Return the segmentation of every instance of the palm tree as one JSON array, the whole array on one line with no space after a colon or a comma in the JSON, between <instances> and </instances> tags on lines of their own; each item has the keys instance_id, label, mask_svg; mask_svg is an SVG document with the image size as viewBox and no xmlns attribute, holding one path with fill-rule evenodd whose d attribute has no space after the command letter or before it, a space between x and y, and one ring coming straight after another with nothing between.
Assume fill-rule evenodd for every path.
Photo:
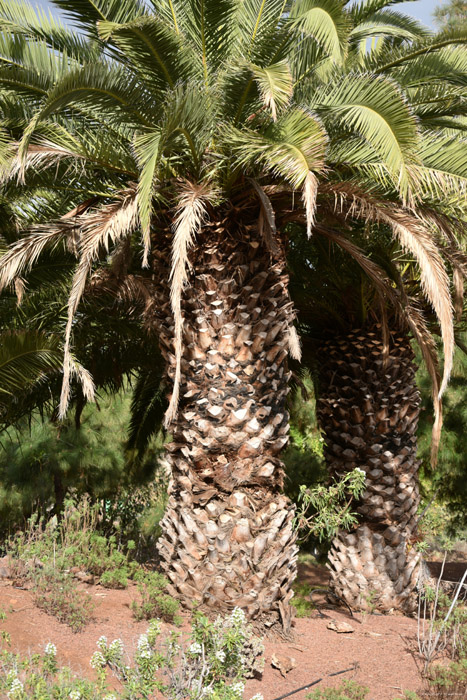
<instances>
[{"instance_id":1,"label":"palm tree","mask_svg":"<svg viewBox=\"0 0 467 700\"><path fill-rule=\"evenodd\" d=\"M427 293L441 321L446 347L445 385L452 351L451 313L443 262L432 244L431 224L417 218L410 208L416 199L415 184L425 191L453 189L451 180L420 160L418 150L422 137L404 91L389 74L430 56L438 58L446 47L466 40L459 35L432 37L414 22L384 8L387 3L370 0L349 10L333 0L264 1L202 0L189 3L173 0L148 6L137 0L55 0L83 32L74 36L45 17L39 20L24 3L0 3L3 29L0 64L1 108L7 136L2 153L7 184L37 200L44 191L57 192L56 218L52 223L36 227L11 246L0 262L1 288L27 272L45 249L67 246L78 259L68 306L61 415L65 414L76 369L71 358L71 339L79 302L100 268L109 269L135 250L153 286L152 315L172 392L165 420L175 439L168 447L173 473L173 484L159 545L162 563L174 592L186 603L223 611L238 605L268 625L280 619L288 630L296 554L292 505L281 493L283 472L279 456L288 439L288 353L298 354L293 307L288 292L286 223L298 212L303 233L310 235L315 221L317 196L338 217L351 210L390 227L395 237L420 260ZM379 37L381 60L373 70L363 48L369 37ZM388 181L399 199L396 206L384 197ZM452 69L453 92L461 69ZM394 54L388 63L388 41Z\"/></svg>"},{"instance_id":2,"label":"palm tree","mask_svg":"<svg viewBox=\"0 0 467 700\"><path fill-rule=\"evenodd\" d=\"M313 366L317 397L317 419L325 440L324 454L331 477L341 477L357 467L365 472L368 486L358 504L359 524L352 532L342 532L334 539L329 556L332 590L354 609L376 608L385 611L398 607L411 613L416 605L419 555L414 545L419 501L417 445L416 433L420 408L420 398L415 379L416 368L410 334L411 328L431 371L436 418L433 428L432 461L436 460L441 424L437 349L431 332L436 325L423 301L419 279L410 261L388 238L387 232L375 230L369 231L353 223L353 241L346 240L337 232L318 235L306 246L298 243L292 257L292 294L298 309L305 349L304 362ZM456 260L466 270L465 256L458 252ZM304 275L303 265L308 268L308 276Z\"/></svg>"}]
</instances>

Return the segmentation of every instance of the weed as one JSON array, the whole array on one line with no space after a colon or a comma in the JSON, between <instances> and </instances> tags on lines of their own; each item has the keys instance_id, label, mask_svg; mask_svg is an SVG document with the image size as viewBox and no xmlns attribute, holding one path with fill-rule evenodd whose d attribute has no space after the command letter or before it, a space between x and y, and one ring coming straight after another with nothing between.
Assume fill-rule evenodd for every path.
<instances>
[{"instance_id":1,"label":"weed","mask_svg":"<svg viewBox=\"0 0 467 700\"><path fill-rule=\"evenodd\" d=\"M312 589L309 584L296 582L293 586L294 596L291 601L291 605L295 608L295 614L297 618L301 618L310 617L312 612L316 608L310 600L310 596Z\"/></svg>"},{"instance_id":2,"label":"weed","mask_svg":"<svg viewBox=\"0 0 467 700\"><path fill-rule=\"evenodd\" d=\"M318 689L306 695L306 698L310 700L364 700L369 690L367 687L363 686L352 680L345 680L336 688L326 688Z\"/></svg>"},{"instance_id":3,"label":"weed","mask_svg":"<svg viewBox=\"0 0 467 700\"><path fill-rule=\"evenodd\" d=\"M50 564L39 570L33 576L34 587L33 592L35 604L41 609L57 618L60 622L64 622L75 632L81 631L92 618L94 606L93 600L86 592L79 590L71 577L59 569L55 569Z\"/></svg>"},{"instance_id":4,"label":"weed","mask_svg":"<svg viewBox=\"0 0 467 700\"><path fill-rule=\"evenodd\" d=\"M426 672L430 664L437 657L445 650L450 651L452 657L461 658L467 656L467 607L458 600L467 576L467 570L456 586L453 599L444 593L441 587L441 583L446 556L445 555L440 575L435 588L426 585L419 595L418 614L418 641L419 651L425 661L424 670Z\"/></svg>"},{"instance_id":5,"label":"weed","mask_svg":"<svg viewBox=\"0 0 467 700\"><path fill-rule=\"evenodd\" d=\"M182 620L179 614L179 602L166 593L166 589L168 582L166 578L161 574L157 572L151 572L144 575L138 584L138 589L141 595L141 602L133 601L131 607L135 617L138 620L159 618L177 625L181 624Z\"/></svg>"}]
</instances>

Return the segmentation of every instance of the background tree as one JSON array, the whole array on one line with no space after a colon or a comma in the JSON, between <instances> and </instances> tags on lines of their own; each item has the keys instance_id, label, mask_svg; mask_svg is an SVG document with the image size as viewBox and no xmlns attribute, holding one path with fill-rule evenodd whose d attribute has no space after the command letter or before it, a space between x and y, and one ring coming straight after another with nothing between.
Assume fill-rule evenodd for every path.
<instances>
[{"instance_id":1,"label":"background tree","mask_svg":"<svg viewBox=\"0 0 467 700\"><path fill-rule=\"evenodd\" d=\"M450 0L435 9L434 16L436 23L442 28L453 30L458 30L459 28L467 26L467 2L464 0Z\"/></svg>"}]
</instances>

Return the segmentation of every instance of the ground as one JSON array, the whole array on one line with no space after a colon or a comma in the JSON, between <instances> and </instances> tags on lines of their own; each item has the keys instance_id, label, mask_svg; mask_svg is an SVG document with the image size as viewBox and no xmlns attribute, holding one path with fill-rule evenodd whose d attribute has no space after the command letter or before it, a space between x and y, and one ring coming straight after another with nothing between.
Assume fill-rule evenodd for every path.
<instances>
[{"instance_id":1,"label":"ground","mask_svg":"<svg viewBox=\"0 0 467 700\"><path fill-rule=\"evenodd\" d=\"M420 687L419 662L417 654L417 620L397 614L384 616L374 614L350 616L346 611L325 608L322 619L315 610L312 618L295 619L294 640L289 642L266 639L266 664L262 678L248 681L244 697L248 700L254 694L260 692L266 700L272 700L323 677L322 683L318 687L338 685L345 677L369 686L369 700L389 700L402 697L405 690L416 690ZM134 649L138 635L146 629L147 623L134 621L129 605L138 594L135 585L125 590L109 590L98 586L82 584L83 588L97 603L94 621L81 632L74 635L68 628L34 606L30 591L13 587L11 581L3 580L0 584L0 608L6 611L7 619L0 627L10 633L12 650L24 652L42 650L47 642L53 642L57 646L59 663L70 666L74 671L92 678L94 674L88 662L96 647L96 641L103 634L110 640L121 637L129 651ZM314 586L321 586L326 583L325 569L308 565L301 568L301 578ZM270 664L273 653L279 657L293 657L297 665L284 676ZM340 634L326 628L331 620L348 622L353 627L354 632ZM349 668L354 665L356 669L334 677L325 677L329 674ZM293 696L294 700L304 700L307 691L303 690Z\"/></svg>"}]
</instances>

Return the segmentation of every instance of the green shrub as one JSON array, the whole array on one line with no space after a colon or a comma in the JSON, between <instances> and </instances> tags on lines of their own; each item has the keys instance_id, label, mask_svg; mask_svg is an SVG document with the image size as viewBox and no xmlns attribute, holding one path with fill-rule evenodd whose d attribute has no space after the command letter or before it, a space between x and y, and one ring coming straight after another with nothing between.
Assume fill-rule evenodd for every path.
<instances>
[{"instance_id":1,"label":"green shrub","mask_svg":"<svg viewBox=\"0 0 467 700\"><path fill-rule=\"evenodd\" d=\"M306 698L313 700L364 700L369 690L367 687L363 686L352 680L345 680L336 688L320 688L306 695Z\"/></svg>"},{"instance_id":2,"label":"green shrub","mask_svg":"<svg viewBox=\"0 0 467 700\"><path fill-rule=\"evenodd\" d=\"M301 618L310 617L312 612L315 608L310 599L311 590L312 590L310 585L306 583L295 582L293 586L294 596L291 601L291 605L295 608L295 614L297 618Z\"/></svg>"},{"instance_id":3,"label":"green shrub","mask_svg":"<svg viewBox=\"0 0 467 700\"><path fill-rule=\"evenodd\" d=\"M168 582L166 578L161 574L157 572L151 572L139 577L138 587L141 597L141 602L132 601L131 608L136 619L139 620L150 620L156 618L160 618L166 621L176 624L181 624L182 620L179 614L179 602L165 592Z\"/></svg>"},{"instance_id":4,"label":"green shrub","mask_svg":"<svg viewBox=\"0 0 467 700\"><path fill-rule=\"evenodd\" d=\"M91 597L85 592L78 589L74 580L67 574L54 568L51 564L35 571L32 579L34 584L33 593L35 603L38 607L67 625L75 632L81 631L92 618L94 607L94 603Z\"/></svg>"},{"instance_id":5,"label":"green shrub","mask_svg":"<svg viewBox=\"0 0 467 700\"><path fill-rule=\"evenodd\" d=\"M467 697L467 659L463 659L458 662L453 662L447 666L436 665L432 665L429 670L427 676L427 688L422 694L422 698L435 698L435 700L446 700L454 698L463 698Z\"/></svg>"}]
</instances>

